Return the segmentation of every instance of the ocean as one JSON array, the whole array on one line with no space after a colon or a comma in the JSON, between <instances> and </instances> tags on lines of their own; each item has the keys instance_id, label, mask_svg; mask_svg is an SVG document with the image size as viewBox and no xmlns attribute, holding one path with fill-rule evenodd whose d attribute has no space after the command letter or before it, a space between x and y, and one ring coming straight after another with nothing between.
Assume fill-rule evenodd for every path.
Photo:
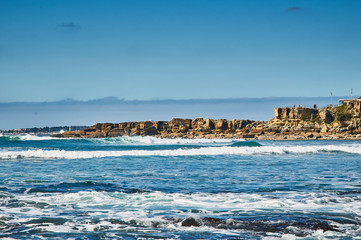
<instances>
[{"instance_id":1,"label":"ocean","mask_svg":"<svg viewBox=\"0 0 361 240\"><path fill-rule=\"evenodd\" d=\"M22 136L0 136L0 239L7 239L361 239L361 141L247 141L240 139L162 139L151 137L127 137L92 139L57 139L45 136L26 135Z\"/></svg>"}]
</instances>

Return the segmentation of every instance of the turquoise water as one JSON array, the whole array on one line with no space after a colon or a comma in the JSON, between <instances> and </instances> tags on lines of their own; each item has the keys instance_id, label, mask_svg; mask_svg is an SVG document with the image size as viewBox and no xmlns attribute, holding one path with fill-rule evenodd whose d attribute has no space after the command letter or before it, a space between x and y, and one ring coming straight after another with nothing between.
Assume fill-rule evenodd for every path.
<instances>
[{"instance_id":1,"label":"turquoise water","mask_svg":"<svg viewBox=\"0 0 361 240\"><path fill-rule=\"evenodd\" d=\"M151 137L124 137L104 139L61 139L27 135L7 137L0 135L0 238L17 239L361 239L361 141L268 141L214 140L159 139Z\"/></svg>"}]
</instances>

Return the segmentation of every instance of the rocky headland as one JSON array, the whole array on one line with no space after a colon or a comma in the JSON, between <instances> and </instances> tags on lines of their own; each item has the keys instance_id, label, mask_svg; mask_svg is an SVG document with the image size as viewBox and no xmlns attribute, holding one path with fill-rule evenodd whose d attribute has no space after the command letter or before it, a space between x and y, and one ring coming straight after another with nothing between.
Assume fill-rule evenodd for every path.
<instances>
[{"instance_id":1,"label":"rocky headland","mask_svg":"<svg viewBox=\"0 0 361 240\"><path fill-rule=\"evenodd\" d=\"M88 128L77 131L70 131L59 134L54 134L53 137L72 138L96 138L126 136L154 136L164 138L237 138L256 139L279 140L310 140L314 139L325 140L338 139L361 140L361 98L352 100L340 100L340 105L336 107L329 107L318 109L316 107L310 108L299 106L279 108L275 108L275 117L269 121L265 122L249 120L206 119L202 118L188 119L175 118L169 121L148 121L134 122L112 123L97 123Z\"/></svg>"}]
</instances>

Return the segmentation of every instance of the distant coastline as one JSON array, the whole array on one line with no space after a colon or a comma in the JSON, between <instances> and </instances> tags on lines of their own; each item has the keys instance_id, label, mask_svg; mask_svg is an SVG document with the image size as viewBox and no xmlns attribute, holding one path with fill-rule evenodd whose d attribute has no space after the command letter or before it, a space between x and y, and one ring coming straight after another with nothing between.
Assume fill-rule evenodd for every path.
<instances>
[{"instance_id":1,"label":"distant coastline","mask_svg":"<svg viewBox=\"0 0 361 240\"><path fill-rule=\"evenodd\" d=\"M12 134L10 135L19 134L28 134L47 135L56 134L60 132L73 131L77 131L79 130L88 128L90 126L57 126L53 127L43 127L23 128L6 130L0 130L0 133L5 134Z\"/></svg>"},{"instance_id":2,"label":"distant coastline","mask_svg":"<svg viewBox=\"0 0 361 240\"><path fill-rule=\"evenodd\" d=\"M88 128L75 131L69 131L59 134L52 135L53 137L70 138L96 138L126 136L152 136L164 138L236 138L253 139L276 140L331 140L335 139L356 140L361 140L361 98L357 99L341 99L339 106L329 106L324 108L318 109L316 105L310 107L298 106L279 108L275 108L275 117L269 121L235 120L201 118L189 119L175 118L170 121L153 121L110 123L97 123Z\"/></svg>"}]
</instances>

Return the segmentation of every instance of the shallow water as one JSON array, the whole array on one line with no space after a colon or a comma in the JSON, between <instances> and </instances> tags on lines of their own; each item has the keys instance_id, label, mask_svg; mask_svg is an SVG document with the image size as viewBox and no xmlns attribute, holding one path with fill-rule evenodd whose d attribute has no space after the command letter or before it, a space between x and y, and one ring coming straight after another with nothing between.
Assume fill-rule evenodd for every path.
<instances>
[{"instance_id":1,"label":"shallow water","mask_svg":"<svg viewBox=\"0 0 361 240\"><path fill-rule=\"evenodd\" d=\"M19 239L361 239L361 141L265 141L219 140L159 139L151 137L124 137L104 139L59 139L28 135L7 137L0 135L0 238Z\"/></svg>"}]
</instances>

